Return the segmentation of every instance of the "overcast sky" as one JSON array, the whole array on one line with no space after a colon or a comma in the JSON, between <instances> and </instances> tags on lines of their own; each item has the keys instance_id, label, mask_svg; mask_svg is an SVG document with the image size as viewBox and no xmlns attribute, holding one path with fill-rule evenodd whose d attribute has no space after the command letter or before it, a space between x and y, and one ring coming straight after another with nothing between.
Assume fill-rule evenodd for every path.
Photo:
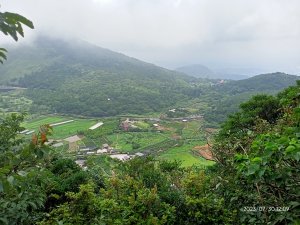
<instances>
[{"instance_id":1,"label":"overcast sky","mask_svg":"<svg viewBox=\"0 0 300 225\"><path fill-rule=\"evenodd\" d=\"M145 61L169 68L174 68L188 64L203 64L213 69L230 68L247 73L280 71L300 74L300 0L1 0L1 11L8 11L20 13L33 21L35 26L34 30L26 30L25 37L19 44L23 44L42 33L58 37L83 39L99 46L123 53ZM1 45L7 40L1 35Z\"/></svg>"}]
</instances>

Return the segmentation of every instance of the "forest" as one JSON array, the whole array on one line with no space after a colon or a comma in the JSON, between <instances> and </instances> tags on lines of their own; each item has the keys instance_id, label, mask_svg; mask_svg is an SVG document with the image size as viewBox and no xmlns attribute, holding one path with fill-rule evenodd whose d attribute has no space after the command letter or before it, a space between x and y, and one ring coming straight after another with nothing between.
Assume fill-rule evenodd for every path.
<instances>
[{"instance_id":1,"label":"forest","mask_svg":"<svg viewBox=\"0 0 300 225\"><path fill-rule=\"evenodd\" d=\"M23 115L13 114L1 120L0 133L1 148L0 153L0 221L4 224L295 224L299 223L300 207L299 197L300 123L300 82L295 86L291 86L275 96L267 95L256 95L248 101L241 104L238 112L230 115L215 138L212 151L217 163L213 166L202 168L192 167L182 168L179 161L159 161L150 157L139 157L123 163L103 156L90 157L87 162L87 169L83 170L72 160L44 144L51 133L51 127L43 125L28 143L17 134L24 129L20 125L23 119Z\"/></svg>"}]
</instances>

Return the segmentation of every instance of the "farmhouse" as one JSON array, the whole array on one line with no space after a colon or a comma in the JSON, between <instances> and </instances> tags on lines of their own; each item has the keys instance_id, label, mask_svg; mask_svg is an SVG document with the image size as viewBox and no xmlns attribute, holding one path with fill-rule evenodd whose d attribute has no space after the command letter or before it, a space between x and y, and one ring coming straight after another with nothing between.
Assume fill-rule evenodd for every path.
<instances>
[{"instance_id":1,"label":"farmhouse","mask_svg":"<svg viewBox=\"0 0 300 225\"><path fill-rule=\"evenodd\" d=\"M142 157L146 154L140 153L142 152L138 152L134 154L137 156Z\"/></svg>"},{"instance_id":2,"label":"farmhouse","mask_svg":"<svg viewBox=\"0 0 300 225\"><path fill-rule=\"evenodd\" d=\"M135 121L131 121L128 117L126 120L121 122L120 126L124 131L128 131L130 127L131 128L136 128L138 127L133 124L137 122Z\"/></svg>"},{"instance_id":3,"label":"farmhouse","mask_svg":"<svg viewBox=\"0 0 300 225\"><path fill-rule=\"evenodd\" d=\"M130 159L131 157L127 154L116 154L114 155L110 155L111 158L118 159L122 161L125 161Z\"/></svg>"},{"instance_id":4,"label":"farmhouse","mask_svg":"<svg viewBox=\"0 0 300 225\"><path fill-rule=\"evenodd\" d=\"M108 150L106 149L100 149L95 152L98 154L103 154L108 153Z\"/></svg>"}]
</instances>

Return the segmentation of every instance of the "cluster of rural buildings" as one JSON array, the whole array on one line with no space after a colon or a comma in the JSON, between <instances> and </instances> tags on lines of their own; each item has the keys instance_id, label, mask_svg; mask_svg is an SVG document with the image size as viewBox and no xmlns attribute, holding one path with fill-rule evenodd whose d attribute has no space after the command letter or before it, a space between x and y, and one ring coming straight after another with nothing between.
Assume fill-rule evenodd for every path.
<instances>
[{"instance_id":1,"label":"cluster of rural buildings","mask_svg":"<svg viewBox=\"0 0 300 225\"><path fill-rule=\"evenodd\" d=\"M85 147L80 147L78 143L83 138L78 135L74 135L63 140L59 140L59 142L57 142L53 140L49 140L46 144L50 145L54 147L60 147L62 146L67 142L69 146L68 151L75 154L77 159L76 162L78 165L83 166L85 161L85 157L92 155L108 155L109 157L123 161L129 160L136 157L142 157L146 155L147 154L139 152L130 154L131 153L121 153L117 150L113 148L106 143L102 145L102 149L95 146Z\"/></svg>"}]
</instances>

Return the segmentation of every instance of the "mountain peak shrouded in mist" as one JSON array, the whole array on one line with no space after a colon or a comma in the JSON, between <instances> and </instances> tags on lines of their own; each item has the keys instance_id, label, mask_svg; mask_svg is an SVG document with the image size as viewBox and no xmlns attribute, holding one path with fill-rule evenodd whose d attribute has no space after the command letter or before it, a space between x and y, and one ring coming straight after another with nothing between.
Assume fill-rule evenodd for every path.
<instances>
[{"instance_id":1,"label":"mountain peak shrouded in mist","mask_svg":"<svg viewBox=\"0 0 300 225\"><path fill-rule=\"evenodd\" d=\"M3 67L0 67L1 78L0 83L28 88L26 95L38 105L47 105L50 111L65 113L78 114L92 116L104 116L128 113L135 113L139 114L143 113L159 111L187 98L181 91L189 87L189 82L195 80L194 78L150 64L128 56L81 41L69 41L45 38L39 38L37 41L30 45L12 49L10 53L11 57Z\"/></svg>"},{"instance_id":2,"label":"mountain peak shrouded in mist","mask_svg":"<svg viewBox=\"0 0 300 225\"><path fill-rule=\"evenodd\" d=\"M33 21L36 29L25 32L25 41L44 33L53 37L74 38L85 40L95 45L104 47L158 65L169 68L176 68L180 66L198 63L206 65L212 69L232 67L245 68L262 68L259 72L276 71L285 71L289 73L300 73L299 57L300 45L300 33L299 29L300 15L297 10L300 6L300 1L293 0L286 2L277 0L253 1L242 2L234 0L221 1L189 0L185 1L171 0L162 1L106 0L67 1L51 0L44 0L40 2L32 0L23 1L11 0L1 4L1 10L20 13ZM230 71L225 74L234 74L249 75L248 73ZM0 45L5 46L1 39ZM255 72L250 75L259 74ZM215 71L218 75L220 71Z\"/></svg>"},{"instance_id":3,"label":"mountain peak shrouded in mist","mask_svg":"<svg viewBox=\"0 0 300 225\"><path fill-rule=\"evenodd\" d=\"M86 71L101 70L105 70L112 72L120 73L133 70L133 74L138 73L134 70L144 70L141 75L154 76L154 77L162 71L169 76L183 76L182 74L171 71L120 53L109 50L78 39L64 39L50 38L46 36L39 36L35 41L28 45L24 45L10 49L7 62L0 68L1 73L0 82L5 82L13 78L18 78L30 73L42 70L50 66L59 65L62 67L77 67ZM161 79L165 79L163 75ZM190 79L187 75L186 79Z\"/></svg>"}]
</instances>

